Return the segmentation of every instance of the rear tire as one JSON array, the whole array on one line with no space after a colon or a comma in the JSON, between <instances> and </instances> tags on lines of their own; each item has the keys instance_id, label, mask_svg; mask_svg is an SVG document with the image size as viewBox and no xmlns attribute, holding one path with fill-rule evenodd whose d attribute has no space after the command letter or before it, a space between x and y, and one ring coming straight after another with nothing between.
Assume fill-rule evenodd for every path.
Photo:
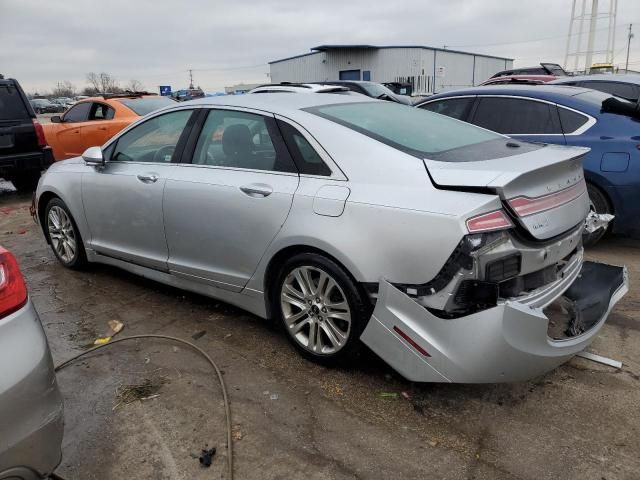
<instances>
[{"instance_id":1,"label":"rear tire","mask_svg":"<svg viewBox=\"0 0 640 480\"><path fill-rule=\"evenodd\" d=\"M595 210L596 213L601 214L612 214L612 209L607 199L600 189L588 183L587 188L591 206L591 210ZM583 245L589 247L594 245L598 242L607 234L610 229L610 225L605 229L600 229L592 233L587 233L583 234Z\"/></svg>"},{"instance_id":2,"label":"rear tire","mask_svg":"<svg viewBox=\"0 0 640 480\"><path fill-rule=\"evenodd\" d=\"M42 222L46 234L55 256L62 265L67 268L76 270L83 269L88 264L86 254L80 233L74 220L65 203L60 198L53 198L47 204Z\"/></svg>"},{"instance_id":3,"label":"rear tire","mask_svg":"<svg viewBox=\"0 0 640 480\"><path fill-rule=\"evenodd\" d=\"M281 267L270 290L273 311L288 339L305 358L324 365L334 365L352 356L360 347L359 338L367 323L370 316L370 303L366 301L360 293L357 286L346 271L335 262L317 253L301 253L290 258Z\"/></svg>"},{"instance_id":4,"label":"rear tire","mask_svg":"<svg viewBox=\"0 0 640 480\"><path fill-rule=\"evenodd\" d=\"M32 192L36 189L40 176L40 172L39 171L35 172L23 172L11 177L11 182L14 186L19 192Z\"/></svg>"}]
</instances>

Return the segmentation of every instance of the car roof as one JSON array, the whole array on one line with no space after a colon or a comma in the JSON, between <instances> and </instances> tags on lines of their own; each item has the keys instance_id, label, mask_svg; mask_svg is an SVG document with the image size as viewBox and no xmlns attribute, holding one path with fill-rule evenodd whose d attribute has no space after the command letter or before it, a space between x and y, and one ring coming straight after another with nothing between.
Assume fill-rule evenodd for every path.
<instances>
[{"instance_id":1,"label":"car roof","mask_svg":"<svg viewBox=\"0 0 640 480\"><path fill-rule=\"evenodd\" d=\"M543 82L545 82L559 78L555 75L546 75L524 74L516 74L514 75L506 75L498 77L493 77L485 81L488 82L493 82L503 80L537 80Z\"/></svg>"},{"instance_id":2,"label":"car roof","mask_svg":"<svg viewBox=\"0 0 640 480\"><path fill-rule=\"evenodd\" d=\"M279 84L268 84L259 86L249 91L248 93L258 93L268 91L307 93L328 93L332 91L339 91L337 85L317 83L297 83L293 84L285 83ZM344 92L349 90L345 87L344 87Z\"/></svg>"},{"instance_id":3,"label":"car roof","mask_svg":"<svg viewBox=\"0 0 640 480\"><path fill-rule=\"evenodd\" d=\"M551 85L547 83L542 85L489 85L452 90L445 93L441 93L428 97L427 101L443 97L467 95L489 95L493 94L500 95L516 95L529 96L538 98L551 97L569 97L592 91L591 89L579 87L563 85Z\"/></svg>"},{"instance_id":4,"label":"car roof","mask_svg":"<svg viewBox=\"0 0 640 480\"><path fill-rule=\"evenodd\" d=\"M283 92L276 92L266 95L249 94L241 95L232 95L213 97L207 97L193 100L188 103L192 105L229 106L235 107L250 108L258 110L263 110L268 112L286 114L308 108L332 104L372 102L378 101L362 95L354 96L329 93L321 95L311 95L299 93ZM167 109L174 108L174 105L166 108Z\"/></svg>"},{"instance_id":5,"label":"car roof","mask_svg":"<svg viewBox=\"0 0 640 480\"><path fill-rule=\"evenodd\" d=\"M556 84L569 83L577 81L586 81L590 80L595 81L603 81L620 82L636 84L640 85L640 75L636 74L595 74L591 75L585 75L561 77L550 83Z\"/></svg>"}]
</instances>

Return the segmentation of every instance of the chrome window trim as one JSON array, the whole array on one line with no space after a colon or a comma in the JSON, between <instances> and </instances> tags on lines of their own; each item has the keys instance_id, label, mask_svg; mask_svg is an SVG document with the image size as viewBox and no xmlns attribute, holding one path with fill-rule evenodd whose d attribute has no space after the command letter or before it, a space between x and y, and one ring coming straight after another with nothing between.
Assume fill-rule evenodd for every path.
<instances>
[{"instance_id":1,"label":"chrome window trim","mask_svg":"<svg viewBox=\"0 0 640 480\"><path fill-rule=\"evenodd\" d=\"M219 170L223 170L245 172L264 174L287 176L296 177L301 176L296 172L285 172L273 170L252 169L246 168L235 167L231 167L215 165L196 164L190 163L174 163L177 167L188 168L188 167L195 168L203 168Z\"/></svg>"},{"instance_id":2,"label":"chrome window trim","mask_svg":"<svg viewBox=\"0 0 640 480\"><path fill-rule=\"evenodd\" d=\"M487 95L481 94L476 95L464 95L441 98L426 101L416 106L416 108L429 103L459 98L469 98L473 97L482 98L509 98L533 101L541 103L544 103L568 110L588 118L587 122L573 132L567 133L545 134L511 133L507 134L509 136L515 135L524 136L577 136L583 134L594 125L598 122L596 119L590 115L570 107L565 106L552 101L524 96L491 94Z\"/></svg>"}]
</instances>

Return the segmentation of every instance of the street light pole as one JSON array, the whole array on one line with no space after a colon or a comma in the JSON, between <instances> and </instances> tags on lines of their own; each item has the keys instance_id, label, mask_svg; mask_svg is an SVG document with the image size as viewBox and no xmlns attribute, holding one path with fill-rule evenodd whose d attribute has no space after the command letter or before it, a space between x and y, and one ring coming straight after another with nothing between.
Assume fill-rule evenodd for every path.
<instances>
[{"instance_id":1,"label":"street light pole","mask_svg":"<svg viewBox=\"0 0 640 480\"><path fill-rule=\"evenodd\" d=\"M629 25L628 42L626 60L625 73L628 73L629 56L630 50L630 45L631 39L635 36L632 32L632 24Z\"/></svg>"}]
</instances>

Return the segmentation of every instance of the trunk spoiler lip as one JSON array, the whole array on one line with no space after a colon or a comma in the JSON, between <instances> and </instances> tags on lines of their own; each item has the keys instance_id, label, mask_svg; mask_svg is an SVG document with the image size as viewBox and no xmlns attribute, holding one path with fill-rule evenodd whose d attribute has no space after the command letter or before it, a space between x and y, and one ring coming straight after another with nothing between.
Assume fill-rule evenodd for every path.
<instances>
[{"instance_id":1,"label":"trunk spoiler lip","mask_svg":"<svg viewBox=\"0 0 640 480\"><path fill-rule=\"evenodd\" d=\"M454 162L422 158L425 168L435 188L446 190L455 190L474 191L480 193L489 193L490 189L499 189L521 176L547 167L554 164L583 158L591 149L587 147L554 145L548 144L543 152L551 154L543 156L533 151L501 158L467 162ZM526 168L504 170L503 165L496 168L496 164L508 158L515 164L520 160L525 161L525 157L529 157L530 162ZM475 175L476 181L470 185L461 184L455 181L461 172Z\"/></svg>"}]
</instances>

